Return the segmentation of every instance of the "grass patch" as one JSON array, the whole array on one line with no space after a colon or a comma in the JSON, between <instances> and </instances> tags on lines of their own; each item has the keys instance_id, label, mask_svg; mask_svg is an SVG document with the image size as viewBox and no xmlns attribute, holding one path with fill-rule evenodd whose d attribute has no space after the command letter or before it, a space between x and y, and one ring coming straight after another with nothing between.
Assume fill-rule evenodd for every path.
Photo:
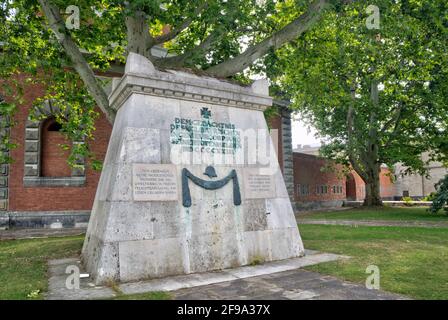
<instances>
[{"instance_id":1,"label":"grass patch","mask_svg":"<svg viewBox=\"0 0 448 320\"><path fill-rule=\"evenodd\" d=\"M105 285L109 286L116 294L117 295L109 300L167 300L171 299L171 295L167 292L157 291L141 293L142 294L133 294L127 295L123 293L119 287L119 284L113 281L111 281Z\"/></svg>"},{"instance_id":2,"label":"grass patch","mask_svg":"<svg viewBox=\"0 0 448 320\"><path fill-rule=\"evenodd\" d=\"M73 237L64 237L37 239L15 240L0 241L0 299L42 299L43 293L47 291L47 261L50 259L56 259L75 256L79 255L84 238L84 236L77 236Z\"/></svg>"},{"instance_id":3,"label":"grass patch","mask_svg":"<svg viewBox=\"0 0 448 320\"><path fill-rule=\"evenodd\" d=\"M432 214L428 212L426 207L415 207L411 208L395 207L384 207L380 208L355 208L339 211L323 211L309 212L301 214L299 212L299 217L313 219L322 219L353 220L390 220L413 221L444 221L448 222L448 215L443 212L436 214Z\"/></svg>"},{"instance_id":4,"label":"grass patch","mask_svg":"<svg viewBox=\"0 0 448 320\"><path fill-rule=\"evenodd\" d=\"M380 270L380 289L405 295L419 299L448 299L448 228L381 227L356 227L321 225L300 225L301 234L306 248L327 252L348 255L353 258L347 260L325 263L308 267L306 269L335 276L342 279L361 283L365 283L367 275L365 271L368 265L377 265Z\"/></svg>"},{"instance_id":5,"label":"grass patch","mask_svg":"<svg viewBox=\"0 0 448 320\"><path fill-rule=\"evenodd\" d=\"M308 267L307 269L336 276L349 281L364 283L367 276L365 272L367 266L373 264L380 268L381 278L381 289L402 294L421 299L448 299L448 228L384 227L356 227L321 225L301 225L300 229L306 248L352 256L349 260L325 263ZM0 299L41 299L47 290L47 260L78 256L85 236L73 236L71 237L0 241ZM171 295L166 292L151 292L142 294L128 295L118 294L117 300L156 300L170 299Z\"/></svg>"},{"instance_id":6,"label":"grass patch","mask_svg":"<svg viewBox=\"0 0 448 320\"><path fill-rule=\"evenodd\" d=\"M45 293L48 289L48 283L47 264L48 260L79 256L84 239L84 235L79 236L33 239L0 241L0 300L5 300L42 299ZM162 300L171 299L171 294L164 292L150 292L142 294L128 295L123 295L116 283L111 283L107 284L119 295L114 300Z\"/></svg>"}]
</instances>

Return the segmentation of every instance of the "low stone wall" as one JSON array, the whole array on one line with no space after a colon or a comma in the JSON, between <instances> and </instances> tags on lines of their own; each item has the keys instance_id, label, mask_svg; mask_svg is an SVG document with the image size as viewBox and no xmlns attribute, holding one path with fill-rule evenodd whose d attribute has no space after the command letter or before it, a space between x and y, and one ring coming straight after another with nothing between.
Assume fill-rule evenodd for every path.
<instances>
[{"instance_id":1,"label":"low stone wall","mask_svg":"<svg viewBox=\"0 0 448 320\"><path fill-rule=\"evenodd\" d=\"M86 228L88 224L90 216L90 211L40 211L36 212L28 211L22 211L20 212L7 212L0 215L0 229L21 228L51 228L55 229L66 228Z\"/></svg>"},{"instance_id":2,"label":"low stone wall","mask_svg":"<svg viewBox=\"0 0 448 320\"><path fill-rule=\"evenodd\" d=\"M314 201L300 202L296 201L294 204L295 211L306 211L323 209L328 208L335 208L342 207L345 201L341 200L330 200L328 201Z\"/></svg>"},{"instance_id":3,"label":"low stone wall","mask_svg":"<svg viewBox=\"0 0 448 320\"><path fill-rule=\"evenodd\" d=\"M403 201L383 201L383 204L387 206L406 207L418 206L421 207L430 207L432 203L432 201L407 201L409 202ZM343 206L348 207L358 207L362 206L363 202L364 201L348 201L348 200L343 202Z\"/></svg>"}]
</instances>

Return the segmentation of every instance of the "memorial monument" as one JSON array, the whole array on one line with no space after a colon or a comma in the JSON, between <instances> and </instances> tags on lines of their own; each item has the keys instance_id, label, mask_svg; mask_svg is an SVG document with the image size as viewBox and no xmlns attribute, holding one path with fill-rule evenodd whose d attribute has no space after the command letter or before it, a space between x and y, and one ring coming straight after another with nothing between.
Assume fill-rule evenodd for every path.
<instances>
[{"instance_id":1,"label":"memorial monument","mask_svg":"<svg viewBox=\"0 0 448 320\"><path fill-rule=\"evenodd\" d=\"M97 285L112 280L122 282L224 269L266 261L278 260L301 256L304 250L288 195L269 133L263 112L273 101L268 95L268 83L262 79L247 87L215 79L177 71L159 71L143 56L131 53L128 57L124 76L114 83L109 99L117 114L109 144L82 252L82 261Z\"/></svg>"}]
</instances>

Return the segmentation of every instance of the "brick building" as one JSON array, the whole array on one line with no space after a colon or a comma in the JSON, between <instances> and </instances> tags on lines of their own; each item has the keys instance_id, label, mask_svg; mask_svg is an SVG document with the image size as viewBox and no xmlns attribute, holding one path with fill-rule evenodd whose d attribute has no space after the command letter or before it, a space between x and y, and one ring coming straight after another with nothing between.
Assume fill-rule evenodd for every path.
<instances>
[{"instance_id":1,"label":"brick building","mask_svg":"<svg viewBox=\"0 0 448 320\"><path fill-rule=\"evenodd\" d=\"M51 116L42 121L32 122L28 118L33 101L44 94L44 88L34 85L25 85L23 101L13 118L14 125L6 131L17 145L16 149L8 150L14 162L2 165L1 188L1 198L0 226L5 225L25 227L32 226L61 226L68 227L83 226L87 223L99 179L101 173L88 167L84 170L70 168L66 161L69 153L61 149L60 144L69 144L74 142L67 141L60 131L60 127ZM96 122L96 129L91 146L92 150L100 159L104 159L112 127L102 114ZM50 109L51 105L47 104L46 108Z\"/></svg>"},{"instance_id":2,"label":"brick building","mask_svg":"<svg viewBox=\"0 0 448 320\"><path fill-rule=\"evenodd\" d=\"M293 152L294 166L294 184L295 188L294 197L297 209L304 209L324 207L336 207L341 206L345 200L358 201L364 200L365 196L365 183L357 173L353 171L345 175L341 166L328 166L329 161L312 154ZM396 187L391 178L391 171L386 167L382 167L380 177L380 191L381 197L385 200L393 200L396 194Z\"/></svg>"}]
</instances>

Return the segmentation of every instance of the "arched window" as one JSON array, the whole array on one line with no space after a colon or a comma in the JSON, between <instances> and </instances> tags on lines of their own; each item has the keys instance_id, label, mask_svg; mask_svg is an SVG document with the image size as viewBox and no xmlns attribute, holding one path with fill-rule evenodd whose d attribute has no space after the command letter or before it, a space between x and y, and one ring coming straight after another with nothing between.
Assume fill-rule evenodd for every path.
<instances>
[{"instance_id":1,"label":"arched window","mask_svg":"<svg viewBox=\"0 0 448 320\"><path fill-rule=\"evenodd\" d=\"M34 116L46 119L42 121L36 121L29 119L26 124L25 132L24 157L24 175L23 180L25 186L31 187L72 186L84 186L86 181L84 166L84 159L78 159L78 166L71 169L67 162L69 151L65 151L59 146L62 144L69 145L73 143L83 143L82 141L74 142L67 140L61 131L61 127L51 115L58 112L57 107L47 100L39 109Z\"/></svg>"},{"instance_id":2,"label":"arched window","mask_svg":"<svg viewBox=\"0 0 448 320\"><path fill-rule=\"evenodd\" d=\"M69 145L71 144L61 132L61 125L53 118L49 118L43 122L41 129L41 151L40 155L41 159L41 177L71 177L71 169L67 162L69 155L69 151L61 149L61 145Z\"/></svg>"}]
</instances>

